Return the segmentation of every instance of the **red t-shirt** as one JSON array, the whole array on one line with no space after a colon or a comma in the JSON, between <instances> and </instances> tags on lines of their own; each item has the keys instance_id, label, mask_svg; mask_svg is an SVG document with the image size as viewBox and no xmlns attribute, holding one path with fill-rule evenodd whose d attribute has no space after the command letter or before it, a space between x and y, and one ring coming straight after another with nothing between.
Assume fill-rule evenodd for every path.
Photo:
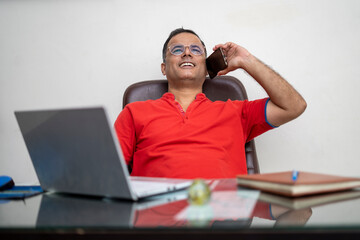
<instances>
[{"instance_id":1,"label":"red t-shirt","mask_svg":"<svg viewBox=\"0 0 360 240\"><path fill-rule=\"evenodd\" d=\"M267 122L265 115L267 99L263 99L252 101L211 101L202 93L197 95L195 100L190 104L186 112L182 110L180 105L176 102L173 94L166 93L159 99L132 103L127 105L119 115L115 123L116 132L127 164L132 164L132 176L144 176L178 178L232 178L239 174L247 174L247 169L244 145L248 141L272 128Z\"/></svg>"}]
</instances>

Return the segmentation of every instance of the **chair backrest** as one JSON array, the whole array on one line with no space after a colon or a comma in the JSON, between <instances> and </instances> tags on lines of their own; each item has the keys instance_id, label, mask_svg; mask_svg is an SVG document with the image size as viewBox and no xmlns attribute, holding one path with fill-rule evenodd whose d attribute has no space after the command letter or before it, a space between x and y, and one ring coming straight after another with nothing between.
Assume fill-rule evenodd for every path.
<instances>
[{"instance_id":1,"label":"chair backrest","mask_svg":"<svg viewBox=\"0 0 360 240\"><path fill-rule=\"evenodd\" d=\"M227 101L228 99L235 100L243 100L248 99L246 91L243 85L237 78L229 76L220 76L211 80L207 78L203 86L203 91L208 98L213 101L219 100L223 101ZM123 96L123 108L129 103L137 101L143 101L151 99L155 100L161 98L164 93L168 91L168 85L167 80L150 80L136 83L129 86L126 90ZM253 139L252 141L246 143L245 148L248 174L252 174L261 172L260 171L256 152L255 143Z\"/></svg>"}]
</instances>

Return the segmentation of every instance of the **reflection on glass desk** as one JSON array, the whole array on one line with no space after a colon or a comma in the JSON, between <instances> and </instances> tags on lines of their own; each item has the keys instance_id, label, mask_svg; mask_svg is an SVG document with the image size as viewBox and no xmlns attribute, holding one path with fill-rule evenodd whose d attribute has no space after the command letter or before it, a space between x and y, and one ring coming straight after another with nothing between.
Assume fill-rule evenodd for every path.
<instances>
[{"instance_id":1,"label":"reflection on glass desk","mask_svg":"<svg viewBox=\"0 0 360 240\"><path fill-rule=\"evenodd\" d=\"M123 201L114 199L92 198L82 196L48 193L26 199L22 201L0 201L0 234L7 237L22 239L31 236L38 237L42 235L65 238L89 237L103 239L107 237L111 238L121 234L121 239L129 238L134 239L154 238L159 239L173 239L177 238L198 239L205 236L207 240L223 236L227 239L238 239L242 236L255 239L268 236L272 236L278 239L316 238L337 239L341 237L360 239L360 194L352 195L351 199L338 200L334 202L296 209L292 209L258 200L261 192L237 188L235 179L214 180L211 185L212 189L211 201L207 205L201 206L193 206L188 203L186 190L157 196L138 202Z\"/></svg>"}]
</instances>

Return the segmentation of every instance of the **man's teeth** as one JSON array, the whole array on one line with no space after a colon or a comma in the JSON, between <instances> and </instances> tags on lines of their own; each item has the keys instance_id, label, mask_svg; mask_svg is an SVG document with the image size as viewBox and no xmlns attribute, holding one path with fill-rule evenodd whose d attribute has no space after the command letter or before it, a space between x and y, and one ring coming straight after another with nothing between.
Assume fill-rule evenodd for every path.
<instances>
[{"instance_id":1,"label":"man's teeth","mask_svg":"<svg viewBox=\"0 0 360 240\"><path fill-rule=\"evenodd\" d=\"M185 63L183 63L179 66L182 67L186 66L190 66L194 67L194 64L187 62Z\"/></svg>"}]
</instances>

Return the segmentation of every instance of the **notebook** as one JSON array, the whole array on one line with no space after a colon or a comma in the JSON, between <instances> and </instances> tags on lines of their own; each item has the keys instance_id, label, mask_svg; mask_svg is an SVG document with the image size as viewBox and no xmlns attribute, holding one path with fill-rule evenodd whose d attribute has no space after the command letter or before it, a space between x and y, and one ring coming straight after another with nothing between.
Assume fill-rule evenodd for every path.
<instances>
[{"instance_id":1,"label":"notebook","mask_svg":"<svg viewBox=\"0 0 360 240\"><path fill-rule=\"evenodd\" d=\"M341 191L358 187L360 187L360 178L350 177L346 177L334 175L316 173L306 172L302 171L298 172L297 179L293 179L293 171L287 171L285 172L281 172L247 175L237 175L237 182L239 186L258 189L264 191L291 197L296 197L331 192Z\"/></svg>"},{"instance_id":2,"label":"notebook","mask_svg":"<svg viewBox=\"0 0 360 240\"><path fill-rule=\"evenodd\" d=\"M47 110L23 111L16 111L15 115L35 170L42 188L46 191L50 191L117 198L136 200L150 196L186 188L191 184L191 180L179 179L149 178L143 177L130 177L119 143L103 107Z\"/></svg>"}]
</instances>

